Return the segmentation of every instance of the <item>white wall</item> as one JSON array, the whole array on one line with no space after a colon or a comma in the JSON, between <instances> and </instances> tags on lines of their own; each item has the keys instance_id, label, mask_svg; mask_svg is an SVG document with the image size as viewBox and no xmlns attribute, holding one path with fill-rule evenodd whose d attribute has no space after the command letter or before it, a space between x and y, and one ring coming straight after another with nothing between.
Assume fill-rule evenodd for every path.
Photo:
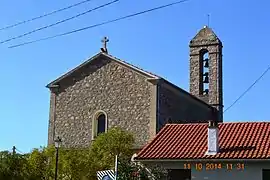
<instances>
[{"instance_id":1,"label":"white wall","mask_svg":"<svg viewBox=\"0 0 270 180\"><path fill-rule=\"evenodd\" d=\"M217 162L199 162L193 163L169 162L155 163L153 164L158 164L163 166L164 168L169 169L184 169L184 166L188 167L187 163L191 165L191 173L192 177L191 180L262 180L262 169L270 169L270 161L266 162L227 162L223 163ZM244 169L237 169L237 165L241 165L239 164L244 164ZM230 163L231 164L233 165L233 169L229 170L227 169L231 167ZM202 167L201 171L199 167L201 163ZM217 167L212 170L213 165ZM219 167L221 163L222 167ZM207 166L209 168L206 170ZM218 167L220 168L222 169L218 169ZM211 166L209 165L212 164Z\"/></svg>"}]
</instances>

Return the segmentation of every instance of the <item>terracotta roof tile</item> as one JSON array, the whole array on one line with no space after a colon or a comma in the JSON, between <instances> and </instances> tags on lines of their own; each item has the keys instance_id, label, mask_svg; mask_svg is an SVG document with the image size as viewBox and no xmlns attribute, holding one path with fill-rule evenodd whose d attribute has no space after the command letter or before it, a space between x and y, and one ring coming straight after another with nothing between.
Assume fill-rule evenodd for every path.
<instances>
[{"instance_id":1,"label":"terracotta roof tile","mask_svg":"<svg viewBox=\"0 0 270 180\"><path fill-rule=\"evenodd\" d=\"M154 139L139 152L137 159L270 159L270 122L249 122L245 123L239 122L241 123L219 123L219 147L220 151L215 155L205 155L207 148L207 130L208 124L204 123L190 124L167 124L157 135Z\"/></svg>"}]
</instances>

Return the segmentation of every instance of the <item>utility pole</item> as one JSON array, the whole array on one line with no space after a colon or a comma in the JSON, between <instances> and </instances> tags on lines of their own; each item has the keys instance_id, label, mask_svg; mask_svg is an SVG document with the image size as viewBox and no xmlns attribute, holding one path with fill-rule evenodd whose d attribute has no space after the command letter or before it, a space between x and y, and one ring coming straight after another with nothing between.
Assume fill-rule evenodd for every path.
<instances>
[{"instance_id":1,"label":"utility pole","mask_svg":"<svg viewBox=\"0 0 270 180\"><path fill-rule=\"evenodd\" d=\"M16 148L17 147L13 146L12 151L12 152L13 157L16 153Z\"/></svg>"},{"instance_id":2,"label":"utility pole","mask_svg":"<svg viewBox=\"0 0 270 180\"><path fill-rule=\"evenodd\" d=\"M15 158L14 160L16 152L16 147L14 145L12 148L12 153L13 159L12 157L13 160L11 161L15 162ZM12 179L13 180L14 180L14 174L15 176L14 172L15 174L15 170L12 174L13 174ZM15 168L14 166L13 168ZM12 164L12 166L13 166L13 165Z\"/></svg>"}]
</instances>

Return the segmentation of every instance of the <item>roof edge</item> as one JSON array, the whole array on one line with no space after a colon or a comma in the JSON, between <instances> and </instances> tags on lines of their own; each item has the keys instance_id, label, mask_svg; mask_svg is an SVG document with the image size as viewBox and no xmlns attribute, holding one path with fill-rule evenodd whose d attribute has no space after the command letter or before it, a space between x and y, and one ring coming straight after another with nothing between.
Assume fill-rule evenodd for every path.
<instances>
[{"instance_id":1,"label":"roof edge","mask_svg":"<svg viewBox=\"0 0 270 180\"><path fill-rule=\"evenodd\" d=\"M74 72L81 68L82 67L89 63L93 60L101 56L104 56L111 59L112 60L120 64L121 65L125 66L134 70L148 77L148 78L159 79L161 78L158 76L145 71L135 66L117 58L112 56L112 55L107 54L102 52L99 52L99 53L90 58L89 57L86 61L79 65L67 72L63 74L63 75L46 85L46 88L54 88L57 83L58 83L62 80L70 75Z\"/></svg>"},{"instance_id":2,"label":"roof edge","mask_svg":"<svg viewBox=\"0 0 270 180\"><path fill-rule=\"evenodd\" d=\"M74 68L67 72L62 75L56 79L52 81L48 84L47 83L46 88L53 88L55 84L56 86L57 85L56 83L60 82L63 79L67 77L74 72L88 63L94 59L99 57L99 56L104 53L100 52L98 53L92 57L87 59L87 60Z\"/></svg>"},{"instance_id":3,"label":"roof edge","mask_svg":"<svg viewBox=\"0 0 270 180\"><path fill-rule=\"evenodd\" d=\"M186 95L197 101L203 105L204 105L206 106L212 110L217 109L213 107L207 103L193 95L181 88L174 84L163 78L162 79L163 81L169 85L175 88Z\"/></svg>"},{"instance_id":4,"label":"roof edge","mask_svg":"<svg viewBox=\"0 0 270 180\"><path fill-rule=\"evenodd\" d=\"M148 76L148 78L153 79L160 79L160 77L156 75L146 71L138 67L127 62L113 56L105 53L101 53L105 56L112 59L120 64L128 67L144 75Z\"/></svg>"}]
</instances>

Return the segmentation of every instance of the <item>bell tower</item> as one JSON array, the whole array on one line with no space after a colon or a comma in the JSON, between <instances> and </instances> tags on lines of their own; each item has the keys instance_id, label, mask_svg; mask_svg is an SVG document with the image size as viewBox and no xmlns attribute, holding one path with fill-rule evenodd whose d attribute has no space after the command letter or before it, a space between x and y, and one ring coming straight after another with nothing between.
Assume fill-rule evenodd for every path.
<instances>
[{"instance_id":1,"label":"bell tower","mask_svg":"<svg viewBox=\"0 0 270 180\"><path fill-rule=\"evenodd\" d=\"M204 26L190 42L190 93L204 101L210 105L216 108L219 112L218 122L223 122L223 96L222 73L222 43L210 27Z\"/></svg>"}]
</instances>

